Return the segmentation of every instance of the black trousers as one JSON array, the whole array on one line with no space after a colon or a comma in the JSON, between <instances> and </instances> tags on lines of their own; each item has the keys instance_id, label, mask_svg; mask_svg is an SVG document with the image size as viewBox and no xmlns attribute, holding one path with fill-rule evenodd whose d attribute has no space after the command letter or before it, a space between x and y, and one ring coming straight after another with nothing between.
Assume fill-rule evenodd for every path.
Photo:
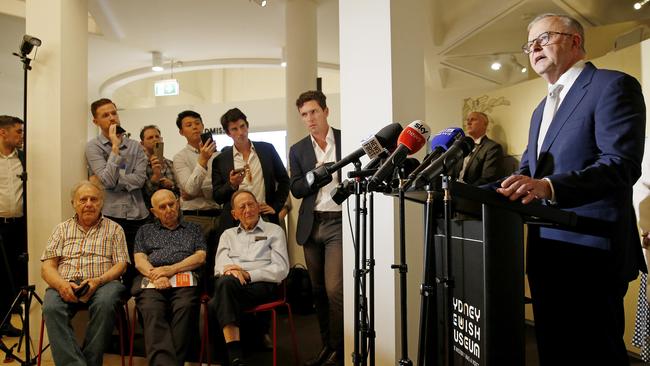
<instances>
[{"instance_id":1,"label":"black trousers","mask_svg":"<svg viewBox=\"0 0 650 366\"><path fill-rule=\"evenodd\" d=\"M215 290L214 295L209 303L209 308L218 321L221 328L225 327L226 325L233 324L239 327L242 311L248 308L273 300L276 295L277 284L265 282L259 282L242 285L237 278L227 275L218 277L215 281Z\"/></svg>"},{"instance_id":2,"label":"black trousers","mask_svg":"<svg viewBox=\"0 0 650 366\"><path fill-rule=\"evenodd\" d=\"M25 218L23 217L16 221L7 223L3 222L0 223L0 237L1 241L0 250L0 276L6 280L5 284L0 291L0 318L4 316L10 309L12 303L21 287L27 285L27 263L22 255L27 250L27 246L25 232ZM34 258L39 258L41 254L37 254Z\"/></svg>"},{"instance_id":3,"label":"black trousers","mask_svg":"<svg viewBox=\"0 0 650 366\"><path fill-rule=\"evenodd\" d=\"M182 366L188 357L192 344L198 339L199 299L199 287L192 287L174 288L162 290L152 289L144 289L136 297L136 304L142 316L144 325L144 338L148 364L152 365L171 366L175 365Z\"/></svg>"},{"instance_id":4,"label":"black trousers","mask_svg":"<svg viewBox=\"0 0 650 366\"><path fill-rule=\"evenodd\" d=\"M629 361L623 338L625 322L623 298L627 290L628 282L618 279L613 264L612 252L560 241L546 240L533 236L529 236L528 247L528 279L531 292L540 365L580 364L589 365L628 365Z\"/></svg>"}]
</instances>

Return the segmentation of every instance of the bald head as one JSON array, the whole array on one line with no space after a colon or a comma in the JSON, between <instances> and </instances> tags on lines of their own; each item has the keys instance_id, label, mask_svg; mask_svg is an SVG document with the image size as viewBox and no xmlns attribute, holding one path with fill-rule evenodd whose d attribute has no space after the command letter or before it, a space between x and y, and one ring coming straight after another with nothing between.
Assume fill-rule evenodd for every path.
<instances>
[{"instance_id":1,"label":"bald head","mask_svg":"<svg viewBox=\"0 0 650 366\"><path fill-rule=\"evenodd\" d=\"M174 193L166 189L162 189L157 191L152 195L151 200L152 207L151 210L152 214L159 220L162 225L170 229L175 228L179 222L179 203Z\"/></svg>"},{"instance_id":2,"label":"bald head","mask_svg":"<svg viewBox=\"0 0 650 366\"><path fill-rule=\"evenodd\" d=\"M475 111L468 114L466 121L466 134L470 136L474 139L478 139L486 134L488 123L488 116L484 113Z\"/></svg>"}]
</instances>

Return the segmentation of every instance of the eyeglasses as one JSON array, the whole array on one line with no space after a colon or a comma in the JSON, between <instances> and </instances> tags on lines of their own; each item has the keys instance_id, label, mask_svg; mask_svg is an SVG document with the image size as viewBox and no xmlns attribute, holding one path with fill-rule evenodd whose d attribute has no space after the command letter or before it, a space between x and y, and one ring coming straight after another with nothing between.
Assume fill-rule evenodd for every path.
<instances>
[{"instance_id":1,"label":"eyeglasses","mask_svg":"<svg viewBox=\"0 0 650 366\"><path fill-rule=\"evenodd\" d=\"M556 34L559 35L569 36L573 36L573 34L558 32L550 31L542 33L536 38L522 45L522 49L523 53L528 54L532 53L535 42L541 46L545 46L549 43L551 36Z\"/></svg>"}]
</instances>

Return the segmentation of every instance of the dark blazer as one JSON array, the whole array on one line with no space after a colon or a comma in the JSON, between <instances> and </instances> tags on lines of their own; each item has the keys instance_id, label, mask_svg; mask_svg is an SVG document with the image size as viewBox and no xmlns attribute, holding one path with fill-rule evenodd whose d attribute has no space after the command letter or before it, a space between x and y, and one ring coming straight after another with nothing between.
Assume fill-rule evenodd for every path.
<instances>
[{"instance_id":1,"label":"dark blazer","mask_svg":"<svg viewBox=\"0 0 650 366\"><path fill-rule=\"evenodd\" d=\"M289 192L289 177L280 157L272 144L265 142L257 142L253 142L253 144L261 165L263 174L265 189L265 202L276 211L276 214L269 217L269 221L279 224L278 214L286 202ZM223 209L221 217L220 225L222 229L226 229L235 226L235 221L231 214L231 208L230 200L235 190L230 186L229 179L230 172L234 169L233 150L232 145L224 148L218 156L213 159L212 164L212 177L213 197L216 202L223 205Z\"/></svg>"},{"instance_id":2,"label":"dark blazer","mask_svg":"<svg viewBox=\"0 0 650 366\"><path fill-rule=\"evenodd\" d=\"M474 150L470 154L467 167L464 174L463 180L465 183L477 186L493 182L503 176L502 167L503 151L501 145L484 135L480 144L475 146ZM462 169L464 159L459 161L454 168L451 175L457 178Z\"/></svg>"},{"instance_id":3,"label":"dark blazer","mask_svg":"<svg viewBox=\"0 0 650 366\"><path fill-rule=\"evenodd\" d=\"M610 235L596 236L543 227L532 232L542 240L549 239L608 250L611 252L611 264L615 275L624 280L635 279L640 269L645 270L632 203L632 186L640 176L645 134L645 105L640 86L637 80L621 72L597 69L592 63L586 63L585 67L563 100L548 130L537 159L537 143L545 100L540 103L532 115L528 146L522 157L519 173L536 178L549 178L553 185L557 207L585 216L607 221L611 223Z\"/></svg>"},{"instance_id":4,"label":"dark blazer","mask_svg":"<svg viewBox=\"0 0 650 366\"><path fill-rule=\"evenodd\" d=\"M315 201L319 189L309 187L306 181L305 174L314 168L316 164L316 155L312 143L310 134L290 147L289 160L291 176L290 182L291 192L295 198L303 198L299 210L296 237L298 245L304 245L308 240L313 226ZM333 128L336 146L336 160L341 160L341 131Z\"/></svg>"}]
</instances>

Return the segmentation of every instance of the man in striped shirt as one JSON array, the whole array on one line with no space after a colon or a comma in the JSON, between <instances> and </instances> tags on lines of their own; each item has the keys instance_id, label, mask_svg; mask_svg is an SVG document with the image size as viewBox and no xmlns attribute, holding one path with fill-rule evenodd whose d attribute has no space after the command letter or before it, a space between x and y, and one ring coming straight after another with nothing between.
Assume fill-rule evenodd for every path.
<instances>
[{"instance_id":1,"label":"man in striped shirt","mask_svg":"<svg viewBox=\"0 0 650 366\"><path fill-rule=\"evenodd\" d=\"M72 192L72 202L76 215L57 226L48 241L47 246L41 258L42 264L41 275L49 286L46 292L43 305L43 314L47 328L54 361L57 365L77 364L102 365L104 351L109 342L114 324L116 305L125 289L119 279L127 267L129 258L123 229L116 223L101 215L104 191L102 187L88 181L82 181L76 185ZM69 321L79 309L89 309L90 317L83 346L79 348Z\"/></svg>"}]
</instances>

